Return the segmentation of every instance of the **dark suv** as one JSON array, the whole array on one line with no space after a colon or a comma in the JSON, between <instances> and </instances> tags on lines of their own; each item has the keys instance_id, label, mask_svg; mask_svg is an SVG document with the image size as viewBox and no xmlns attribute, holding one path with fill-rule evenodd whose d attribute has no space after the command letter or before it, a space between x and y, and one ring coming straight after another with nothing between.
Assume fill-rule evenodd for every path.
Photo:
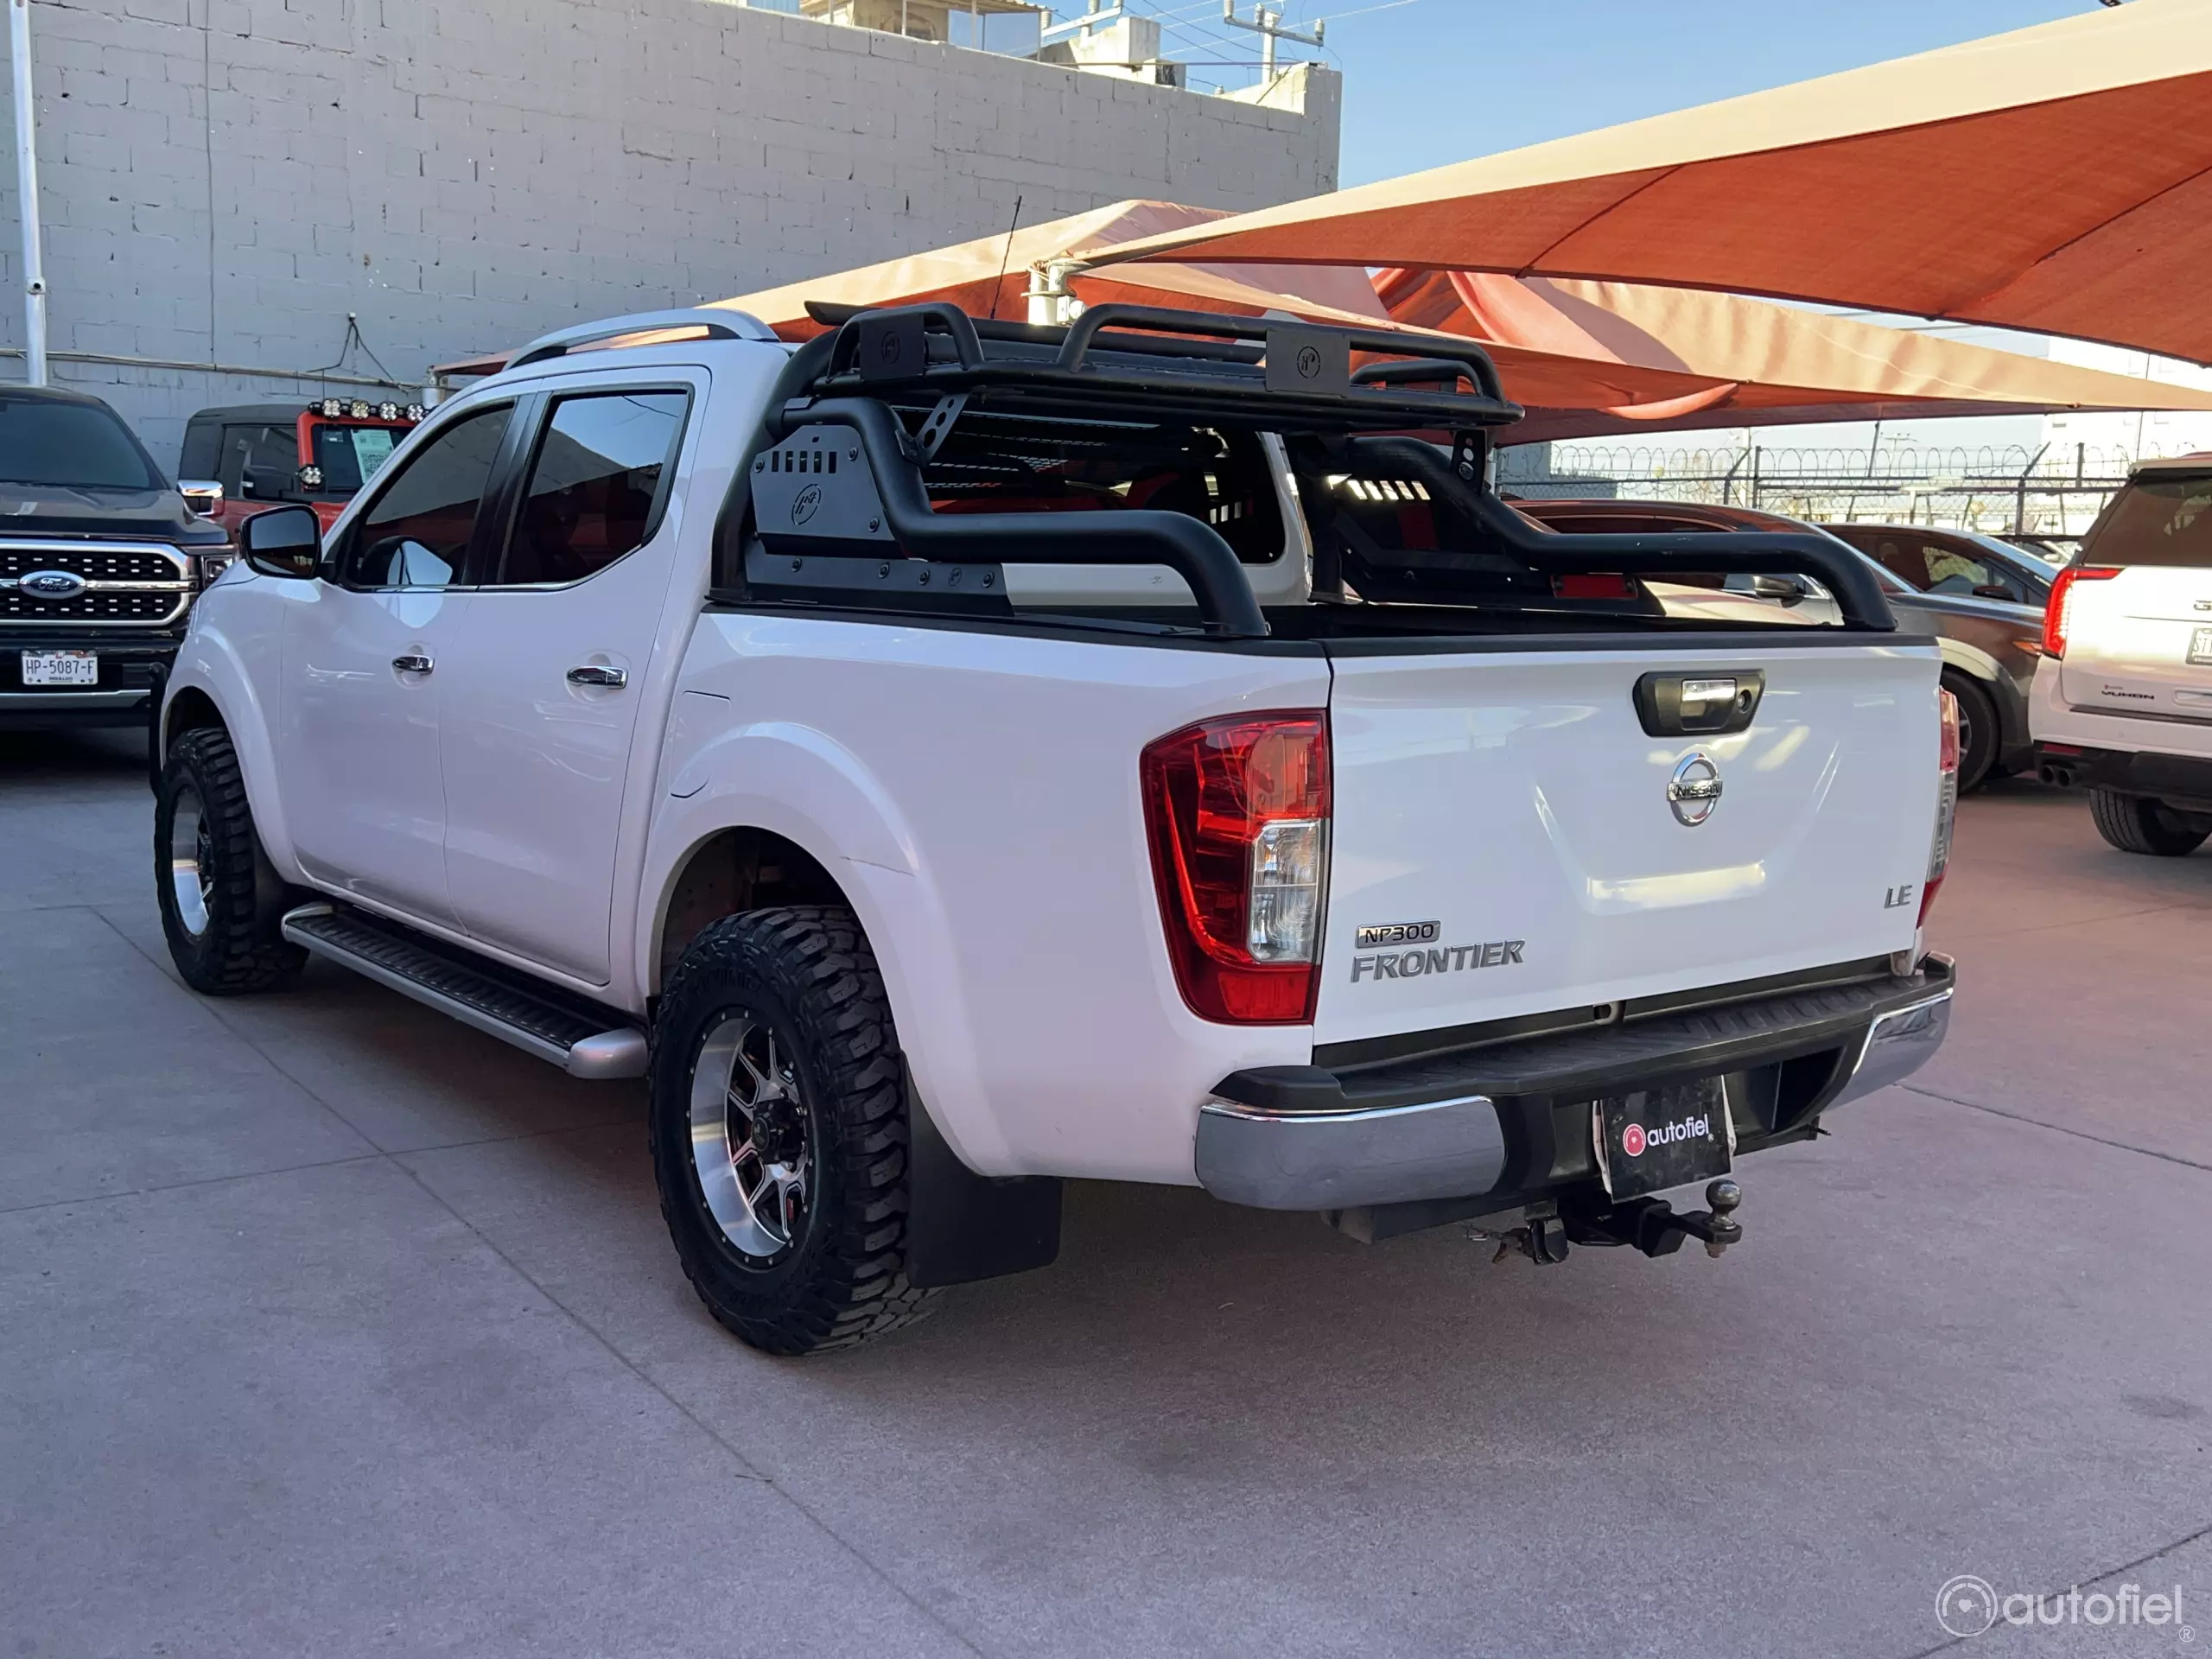
<instances>
[{"instance_id":1,"label":"dark suv","mask_svg":"<svg viewBox=\"0 0 2212 1659\"><path fill-rule=\"evenodd\" d=\"M120 417L96 397L52 389L0 385L0 728L133 725L145 721L181 638L194 595L230 563L232 550L223 528L195 515Z\"/></svg>"}]
</instances>

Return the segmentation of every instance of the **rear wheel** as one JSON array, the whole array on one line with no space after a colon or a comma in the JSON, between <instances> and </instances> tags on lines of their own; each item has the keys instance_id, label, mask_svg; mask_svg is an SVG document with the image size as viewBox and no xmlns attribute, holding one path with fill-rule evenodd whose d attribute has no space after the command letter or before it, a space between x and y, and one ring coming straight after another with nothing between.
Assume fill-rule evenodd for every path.
<instances>
[{"instance_id":1,"label":"rear wheel","mask_svg":"<svg viewBox=\"0 0 2212 1659\"><path fill-rule=\"evenodd\" d=\"M174 746L160 776L156 806L155 860L159 905L166 938L179 974L194 990L215 996L269 989L298 975L307 953L283 938L278 926L290 895L268 861L255 829L238 760L227 733L213 727L188 732Z\"/></svg>"},{"instance_id":2,"label":"rear wheel","mask_svg":"<svg viewBox=\"0 0 2212 1659\"><path fill-rule=\"evenodd\" d=\"M1995 705L1986 690L1970 677L1955 671L1943 674L1942 685L1953 693L1959 704L1961 750L1958 789L1962 794L1979 787L1992 773L2001 735Z\"/></svg>"},{"instance_id":3,"label":"rear wheel","mask_svg":"<svg viewBox=\"0 0 2212 1659\"><path fill-rule=\"evenodd\" d=\"M2090 802L2093 821L2104 839L2114 848L2134 854L2171 856L2187 855L2203 842L2212 830L2194 827L2159 801L2147 797L2126 795L2101 787L2091 789Z\"/></svg>"},{"instance_id":4,"label":"rear wheel","mask_svg":"<svg viewBox=\"0 0 2212 1659\"><path fill-rule=\"evenodd\" d=\"M840 907L770 909L723 919L703 931L670 976L657 1018L650 1119L652 1157L664 1215L685 1273L713 1316L751 1346L791 1356L850 1345L918 1319L929 1294L908 1284L904 1268L910 1158L900 1054L880 976L855 918Z\"/></svg>"}]
</instances>

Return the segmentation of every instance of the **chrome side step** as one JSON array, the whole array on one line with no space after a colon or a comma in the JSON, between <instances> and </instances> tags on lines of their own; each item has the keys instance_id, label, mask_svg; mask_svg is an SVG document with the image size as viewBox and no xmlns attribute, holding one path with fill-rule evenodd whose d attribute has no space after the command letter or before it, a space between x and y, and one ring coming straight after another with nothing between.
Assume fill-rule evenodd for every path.
<instances>
[{"instance_id":1,"label":"chrome side step","mask_svg":"<svg viewBox=\"0 0 2212 1659\"><path fill-rule=\"evenodd\" d=\"M641 1077L647 1069L648 1050L645 1033L632 1027L607 1027L606 1010L594 1014L589 1003L550 987L534 987L522 976L379 917L318 901L290 910L281 921L284 938L587 1080Z\"/></svg>"}]
</instances>

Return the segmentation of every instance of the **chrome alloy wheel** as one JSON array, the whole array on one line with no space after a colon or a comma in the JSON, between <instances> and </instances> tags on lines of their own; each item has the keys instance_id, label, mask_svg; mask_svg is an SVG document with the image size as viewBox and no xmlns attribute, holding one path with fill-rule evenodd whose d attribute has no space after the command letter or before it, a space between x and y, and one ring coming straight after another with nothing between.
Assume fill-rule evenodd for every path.
<instances>
[{"instance_id":1,"label":"chrome alloy wheel","mask_svg":"<svg viewBox=\"0 0 2212 1659\"><path fill-rule=\"evenodd\" d=\"M746 1256L770 1262L789 1250L804 1226L811 1169L807 1115L792 1067L766 1020L742 1008L728 1013L710 1031L697 1057L692 1080L690 1115L694 1167L705 1205L729 1245Z\"/></svg>"},{"instance_id":2,"label":"chrome alloy wheel","mask_svg":"<svg viewBox=\"0 0 2212 1659\"><path fill-rule=\"evenodd\" d=\"M207 931L210 916L209 901L213 884L212 837L200 798L188 785L180 789L175 802L169 838L170 881L178 918L188 933L196 938Z\"/></svg>"}]
</instances>

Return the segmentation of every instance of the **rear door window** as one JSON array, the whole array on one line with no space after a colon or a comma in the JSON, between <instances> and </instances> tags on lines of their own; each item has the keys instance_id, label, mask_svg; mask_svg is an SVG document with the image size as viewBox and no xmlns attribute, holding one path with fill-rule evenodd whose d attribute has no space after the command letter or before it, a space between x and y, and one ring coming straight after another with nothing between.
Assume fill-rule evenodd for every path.
<instances>
[{"instance_id":1,"label":"rear door window","mask_svg":"<svg viewBox=\"0 0 2212 1659\"><path fill-rule=\"evenodd\" d=\"M493 585L503 587L562 585L584 581L645 544L658 525L690 398L683 391L652 389L561 397L554 404L531 467L509 546Z\"/></svg>"},{"instance_id":2,"label":"rear door window","mask_svg":"<svg viewBox=\"0 0 2212 1659\"><path fill-rule=\"evenodd\" d=\"M2141 476L2125 486L2109 511L2093 529L2083 544L2082 562L2093 565L2212 569L2212 472L2198 474Z\"/></svg>"}]
</instances>

